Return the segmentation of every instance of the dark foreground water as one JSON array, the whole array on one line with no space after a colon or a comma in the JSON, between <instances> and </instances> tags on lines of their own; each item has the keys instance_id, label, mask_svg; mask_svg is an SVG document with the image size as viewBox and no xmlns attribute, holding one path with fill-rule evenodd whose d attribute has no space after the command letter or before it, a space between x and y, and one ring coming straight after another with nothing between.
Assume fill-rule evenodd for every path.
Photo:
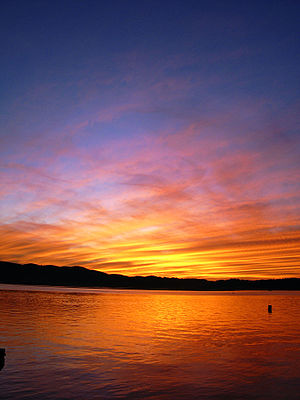
<instances>
[{"instance_id":1,"label":"dark foreground water","mask_svg":"<svg viewBox=\"0 0 300 400\"><path fill-rule=\"evenodd\" d=\"M0 399L16 399L44 400L49 399L160 399L221 399L261 399L300 400L300 292L215 292L211 293L147 291L136 291L48 288L0 285L0 322L1 326L0 347L5 347L7 353L6 362L0 373ZM273 304L273 313L268 315L267 304Z\"/></svg>"}]
</instances>

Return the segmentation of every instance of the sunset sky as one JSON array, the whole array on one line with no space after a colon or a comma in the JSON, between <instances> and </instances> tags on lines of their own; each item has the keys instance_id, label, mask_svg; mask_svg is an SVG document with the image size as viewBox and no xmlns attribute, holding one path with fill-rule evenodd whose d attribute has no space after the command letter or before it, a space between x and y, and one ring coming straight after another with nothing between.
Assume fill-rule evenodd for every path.
<instances>
[{"instance_id":1,"label":"sunset sky","mask_svg":"<svg viewBox=\"0 0 300 400\"><path fill-rule=\"evenodd\" d=\"M0 160L0 259L13 262L64 265L80 265L110 273L208 278L259 278L300 277L300 109L299 90L300 50L300 1L200 1L167 1L12 0L1 3Z\"/></svg>"}]
</instances>

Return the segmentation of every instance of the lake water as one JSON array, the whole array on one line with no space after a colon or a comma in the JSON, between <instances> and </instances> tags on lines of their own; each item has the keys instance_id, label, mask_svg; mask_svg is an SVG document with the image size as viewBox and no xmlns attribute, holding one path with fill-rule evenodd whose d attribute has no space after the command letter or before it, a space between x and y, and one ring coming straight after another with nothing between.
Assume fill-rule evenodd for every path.
<instances>
[{"instance_id":1,"label":"lake water","mask_svg":"<svg viewBox=\"0 0 300 400\"><path fill-rule=\"evenodd\" d=\"M185 292L54 288L11 285L0 285L0 324L1 328L0 347L6 347L6 362L0 373L0 399L56 400L73 399L156 399L161 400L192 399L225 399L236 400L261 399L300 400L300 292ZM267 312L267 304L273 304L273 314Z\"/></svg>"}]
</instances>

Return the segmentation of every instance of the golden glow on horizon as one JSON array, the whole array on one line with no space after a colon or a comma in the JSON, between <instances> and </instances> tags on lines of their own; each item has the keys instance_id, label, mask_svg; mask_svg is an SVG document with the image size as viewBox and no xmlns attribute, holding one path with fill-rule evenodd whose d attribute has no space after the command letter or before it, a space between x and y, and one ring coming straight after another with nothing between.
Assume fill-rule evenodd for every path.
<instances>
[{"instance_id":1,"label":"golden glow on horizon","mask_svg":"<svg viewBox=\"0 0 300 400\"><path fill-rule=\"evenodd\" d=\"M299 276L299 265L298 261L300 254L299 241L300 231L289 232L267 233L255 236L235 239L224 234L223 238L211 236L209 239L197 241L193 239L180 241L176 231L174 237L170 231L169 237L157 227L156 230L144 228L135 229L135 225L129 224L127 230L122 222L122 233L115 237L111 238L111 232L118 232L118 226L111 226L108 233L106 227L102 229L96 228L90 230L85 226L56 227L44 225L35 225L27 226L27 231L1 227L2 236L10 239L1 242L0 247L2 259L21 263L33 262L44 264L69 265L81 265L109 273L116 273L130 275L150 275L205 278L210 279L217 279L234 277L251 278L261 278ZM85 237L89 237L88 246L84 240Z\"/></svg>"}]
</instances>

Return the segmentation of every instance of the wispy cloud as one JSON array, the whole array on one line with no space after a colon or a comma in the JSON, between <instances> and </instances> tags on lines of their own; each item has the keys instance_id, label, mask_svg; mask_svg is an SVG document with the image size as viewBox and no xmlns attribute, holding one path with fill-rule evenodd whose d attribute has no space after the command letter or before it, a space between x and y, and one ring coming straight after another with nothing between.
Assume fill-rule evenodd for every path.
<instances>
[{"instance_id":1,"label":"wispy cloud","mask_svg":"<svg viewBox=\"0 0 300 400\"><path fill-rule=\"evenodd\" d=\"M298 103L284 104L275 99L271 108L268 96L248 92L251 82L236 81L230 74L219 75L214 63L220 62L215 52L200 66L201 58L169 54L164 60L131 52L117 57L121 61L112 74L86 66L90 73L75 79L35 86L17 99L10 109L9 118L2 123L0 177L0 227L1 233L0 258L11 261L66 265L84 265L112 273L170 275L213 278L292 276L299 275L300 201L299 157L300 141L295 132L299 128ZM227 50L222 56L224 62L240 59L251 50Z\"/></svg>"}]
</instances>

